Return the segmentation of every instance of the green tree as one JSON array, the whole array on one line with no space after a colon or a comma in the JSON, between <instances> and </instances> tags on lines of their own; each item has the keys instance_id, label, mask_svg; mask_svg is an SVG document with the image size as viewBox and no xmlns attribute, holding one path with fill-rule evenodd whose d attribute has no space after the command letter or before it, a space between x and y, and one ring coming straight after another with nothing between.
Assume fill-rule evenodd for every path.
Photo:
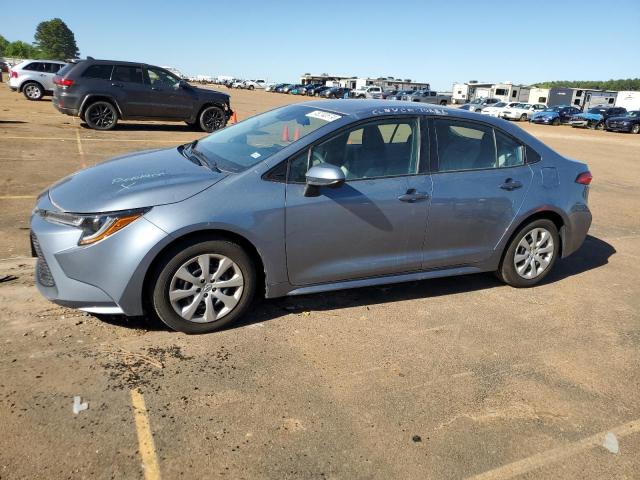
<instances>
[{"instance_id":1,"label":"green tree","mask_svg":"<svg viewBox=\"0 0 640 480\"><path fill-rule=\"evenodd\" d=\"M4 56L6 54L4 53L9 43L8 40L1 35L0 36L0 56Z\"/></svg>"},{"instance_id":2,"label":"green tree","mask_svg":"<svg viewBox=\"0 0 640 480\"><path fill-rule=\"evenodd\" d=\"M35 35L36 45L46 58L62 60L72 58L78 58L79 52L73 32L68 27L60 18L55 18L51 20L42 22L37 26Z\"/></svg>"},{"instance_id":3,"label":"green tree","mask_svg":"<svg viewBox=\"0 0 640 480\"><path fill-rule=\"evenodd\" d=\"M42 57L38 49L32 45L22 41L9 42L5 49L3 56L7 57L16 58L21 58L25 59L28 58L32 59Z\"/></svg>"}]
</instances>

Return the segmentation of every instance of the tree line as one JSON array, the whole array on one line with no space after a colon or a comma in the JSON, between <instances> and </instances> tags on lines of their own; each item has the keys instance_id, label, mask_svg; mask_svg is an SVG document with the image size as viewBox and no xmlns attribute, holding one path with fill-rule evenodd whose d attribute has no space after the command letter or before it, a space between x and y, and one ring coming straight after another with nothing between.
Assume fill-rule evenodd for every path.
<instances>
[{"instance_id":1,"label":"tree line","mask_svg":"<svg viewBox=\"0 0 640 480\"><path fill-rule=\"evenodd\" d=\"M538 83L532 86L543 88L552 88L556 87L575 88L585 89L606 90L621 91L640 90L640 78L630 78L628 79L623 79L600 81L553 81Z\"/></svg>"},{"instance_id":2,"label":"tree line","mask_svg":"<svg viewBox=\"0 0 640 480\"><path fill-rule=\"evenodd\" d=\"M62 60L78 58L79 53L74 34L60 18L53 19L39 23L34 36L35 42L29 43L19 40L11 42L0 34L0 57L42 59Z\"/></svg>"}]
</instances>

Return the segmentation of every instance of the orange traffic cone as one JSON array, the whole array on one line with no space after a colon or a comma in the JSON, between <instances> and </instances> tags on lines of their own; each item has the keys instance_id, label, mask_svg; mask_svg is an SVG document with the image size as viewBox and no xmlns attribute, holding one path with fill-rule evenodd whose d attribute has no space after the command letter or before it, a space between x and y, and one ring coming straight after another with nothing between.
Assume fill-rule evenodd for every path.
<instances>
[{"instance_id":1,"label":"orange traffic cone","mask_svg":"<svg viewBox=\"0 0 640 480\"><path fill-rule=\"evenodd\" d=\"M232 114L230 123L233 124L234 124L238 123L237 114L238 113L234 112Z\"/></svg>"},{"instance_id":2,"label":"orange traffic cone","mask_svg":"<svg viewBox=\"0 0 640 480\"><path fill-rule=\"evenodd\" d=\"M294 134L293 141L295 141L299 140L300 136L300 128L298 127L295 128Z\"/></svg>"},{"instance_id":3,"label":"orange traffic cone","mask_svg":"<svg viewBox=\"0 0 640 480\"><path fill-rule=\"evenodd\" d=\"M289 129L288 125L285 124L283 128L282 134L281 137L281 141L285 142L289 142Z\"/></svg>"}]
</instances>

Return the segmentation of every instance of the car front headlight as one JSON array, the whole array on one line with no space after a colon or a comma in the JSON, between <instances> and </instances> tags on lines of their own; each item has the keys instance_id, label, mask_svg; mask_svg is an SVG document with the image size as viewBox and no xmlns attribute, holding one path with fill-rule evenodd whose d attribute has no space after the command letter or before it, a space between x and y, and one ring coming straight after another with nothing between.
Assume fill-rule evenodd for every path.
<instances>
[{"instance_id":1,"label":"car front headlight","mask_svg":"<svg viewBox=\"0 0 640 480\"><path fill-rule=\"evenodd\" d=\"M148 208L96 214L78 214L45 210L38 210L37 213L45 220L52 223L74 227L83 231L77 244L82 246L96 243L108 237L132 223L151 209Z\"/></svg>"}]
</instances>

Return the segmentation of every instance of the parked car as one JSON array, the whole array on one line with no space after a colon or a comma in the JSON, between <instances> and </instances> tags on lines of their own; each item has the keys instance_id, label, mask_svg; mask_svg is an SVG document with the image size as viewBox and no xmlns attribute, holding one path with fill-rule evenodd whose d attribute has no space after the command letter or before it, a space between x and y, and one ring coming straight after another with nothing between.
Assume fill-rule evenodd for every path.
<instances>
[{"instance_id":1,"label":"parked car","mask_svg":"<svg viewBox=\"0 0 640 480\"><path fill-rule=\"evenodd\" d=\"M339 87L332 87L328 89L321 92L320 96L327 98L334 99L349 98L352 92L349 88Z\"/></svg>"},{"instance_id":2,"label":"parked car","mask_svg":"<svg viewBox=\"0 0 640 480\"><path fill-rule=\"evenodd\" d=\"M480 114L492 116L496 118L501 118L502 112L508 108L515 107L522 105L522 103L518 102L499 102L489 106L485 107L481 110Z\"/></svg>"},{"instance_id":3,"label":"parked car","mask_svg":"<svg viewBox=\"0 0 640 480\"><path fill-rule=\"evenodd\" d=\"M10 69L9 63L2 61L0 63L0 72L4 73L8 73Z\"/></svg>"},{"instance_id":4,"label":"parked car","mask_svg":"<svg viewBox=\"0 0 640 480\"><path fill-rule=\"evenodd\" d=\"M322 85L311 89L307 88L305 93L309 96L318 96L324 91L334 87L331 87L326 85Z\"/></svg>"},{"instance_id":5,"label":"parked car","mask_svg":"<svg viewBox=\"0 0 640 480\"><path fill-rule=\"evenodd\" d=\"M306 86L304 85L299 85L295 87L291 89L290 89L288 93L292 95L306 95Z\"/></svg>"},{"instance_id":6,"label":"parked car","mask_svg":"<svg viewBox=\"0 0 640 480\"><path fill-rule=\"evenodd\" d=\"M298 89L300 95L307 95L310 90L313 90L318 87L323 86L323 84L307 84Z\"/></svg>"},{"instance_id":7,"label":"parked car","mask_svg":"<svg viewBox=\"0 0 640 480\"><path fill-rule=\"evenodd\" d=\"M9 87L14 91L22 92L28 100L36 101L41 99L44 95L52 95L54 88L53 78L56 74L66 63L61 61L53 60L26 60L13 66L9 72Z\"/></svg>"},{"instance_id":8,"label":"parked car","mask_svg":"<svg viewBox=\"0 0 640 480\"><path fill-rule=\"evenodd\" d=\"M573 127L586 127L601 130L605 128L605 121L609 118L623 115L627 112L625 108L619 107L613 107L602 106L591 108L583 113L578 113L572 117L569 123Z\"/></svg>"},{"instance_id":9,"label":"parked car","mask_svg":"<svg viewBox=\"0 0 640 480\"><path fill-rule=\"evenodd\" d=\"M479 98L465 104L459 108L473 112L481 112L483 108L493 105L501 101L499 99L491 98Z\"/></svg>"},{"instance_id":10,"label":"parked car","mask_svg":"<svg viewBox=\"0 0 640 480\"><path fill-rule=\"evenodd\" d=\"M393 95L389 95L386 100L402 100L403 95L404 96L411 95L417 90L408 89L410 90L401 90L397 92L397 93Z\"/></svg>"},{"instance_id":11,"label":"parked car","mask_svg":"<svg viewBox=\"0 0 640 480\"><path fill-rule=\"evenodd\" d=\"M451 102L451 96L439 94L435 91L431 90L419 90L409 95L403 95L402 100L414 102L417 102L433 104L444 106Z\"/></svg>"},{"instance_id":12,"label":"parked car","mask_svg":"<svg viewBox=\"0 0 640 480\"><path fill-rule=\"evenodd\" d=\"M282 93L290 94L292 90L295 90L303 86L300 84L291 84L284 87L283 86Z\"/></svg>"},{"instance_id":13,"label":"parked car","mask_svg":"<svg viewBox=\"0 0 640 480\"><path fill-rule=\"evenodd\" d=\"M504 119L526 121L535 113L543 110L547 108L544 104L532 104L524 103L512 107L506 108L502 111L500 116Z\"/></svg>"},{"instance_id":14,"label":"parked car","mask_svg":"<svg viewBox=\"0 0 640 480\"><path fill-rule=\"evenodd\" d=\"M290 105L245 120L197 141L166 149L134 153L82 170L54 184L38 197L31 219L31 241L37 260L35 271L37 289L51 301L95 313L157 316L171 328L190 333L212 332L239 319L251 307L253 296L279 297L490 271L513 287L532 287L544 279L559 260L575 252L582 245L592 221L587 201L591 175L586 164L567 159L513 124L455 109L442 116L425 109L406 109L406 102L324 100Z\"/></svg>"},{"instance_id":15,"label":"parked car","mask_svg":"<svg viewBox=\"0 0 640 480\"><path fill-rule=\"evenodd\" d=\"M378 86L362 86L350 91L350 96L354 98L364 99L365 98L373 98L373 95L382 93L382 88Z\"/></svg>"},{"instance_id":16,"label":"parked car","mask_svg":"<svg viewBox=\"0 0 640 480\"><path fill-rule=\"evenodd\" d=\"M546 109L533 114L529 120L531 123L552 125L556 126L561 124L565 124L569 123L574 115L580 113L579 109L575 107L564 105L558 105L560 106L547 107Z\"/></svg>"},{"instance_id":17,"label":"parked car","mask_svg":"<svg viewBox=\"0 0 640 480\"><path fill-rule=\"evenodd\" d=\"M231 83L231 88L239 89L243 89L244 87L245 81L243 80L237 80Z\"/></svg>"},{"instance_id":18,"label":"parked car","mask_svg":"<svg viewBox=\"0 0 640 480\"><path fill-rule=\"evenodd\" d=\"M263 80L248 80L246 81L245 81L242 88L250 90L259 89L265 89L267 83Z\"/></svg>"},{"instance_id":19,"label":"parked car","mask_svg":"<svg viewBox=\"0 0 640 480\"><path fill-rule=\"evenodd\" d=\"M283 84L277 88L276 89L275 91L278 93L285 93L285 89L292 86L292 84L284 83L286 84Z\"/></svg>"},{"instance_id":20,"label":"parked car","mask_svg":"<svg viewBox=\"0 0 640 480\"><path fill-rule=\"evenodd\" d=\"M608 117L605 122L606 130L611 131L624 132L628 132L636 134L640 133L640 111L628 111L625 115Z\"/></svg>"},{"instance_id":21,"label":"parked car","mask_svg":"<svg viewBox=\"0 0 640 480\"><path fill-rule=\"evenodd\" d=\"M375 93L371 96L375 99L387 99L390 97L397 95L398 91L399 90L383 90L383 91L379 93Z\"/></svg>"},{"instance_id":22,"label":"parked car","mask_svg":"<svg viewBox=\"0 0 640 480\"><path fill-rule=\"evenodd\" d=\"M159 67L140 63L103 60L87 59L74 64L69 64L59 71L54 80L55 87L53 104L60 112L82 118L91 129L108 130L115 127L119 119L183 121L192 126L210 132L224 127L232 113L229 95L213 90L194 87L170 72Z\"/></svg>"}]
</instances>

